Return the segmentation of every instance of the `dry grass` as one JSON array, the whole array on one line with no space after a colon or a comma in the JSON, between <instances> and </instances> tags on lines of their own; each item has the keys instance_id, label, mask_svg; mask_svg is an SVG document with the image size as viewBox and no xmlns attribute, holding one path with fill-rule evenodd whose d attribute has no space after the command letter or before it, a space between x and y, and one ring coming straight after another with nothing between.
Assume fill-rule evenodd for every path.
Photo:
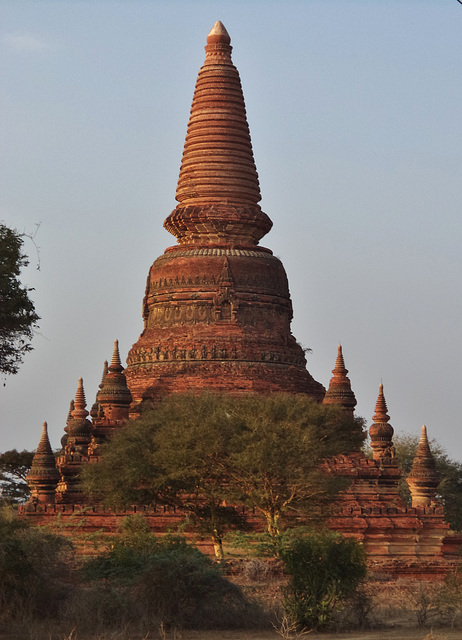
<instances>
[{"instance_id":1,"label":"dry grass","mask_svg":"<svg viewBox=\"0 0 462 640\"><path fill-rule=\"evenodd\" d=\"M156 631L146 634L131 633L129 629L91 635L79 635L73 630L65 632L56 628L35 627L34 628L18 630L14 632L0 631L0 640L280 640L281 633L275 630L271 631L190 631L169 630L161 627ZM429 630L404 629L400 628L377 631L369 631L333 634L312 632L308 634L301 634L295 630L293 634L282 636L286 640L340 640L461 640L461 630Z\"/></svg>"}]
</instances>

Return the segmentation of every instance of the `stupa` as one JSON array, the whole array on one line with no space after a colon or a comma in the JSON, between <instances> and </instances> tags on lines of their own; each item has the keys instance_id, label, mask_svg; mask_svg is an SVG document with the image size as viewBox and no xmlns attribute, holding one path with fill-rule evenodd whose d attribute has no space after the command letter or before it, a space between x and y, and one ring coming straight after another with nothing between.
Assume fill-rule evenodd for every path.
<instances>
[{"instance_id":1,"label":"stupa","mask_svg":"<svg viewBox=\"0 0 462 640\"><path fill-rule=\"evenodd\" d=\"M267 394L278 391L308 395L320 402L339 405L352 417L356 404L340 344L328 391L308 373L304 351L291 333L292 307L284 265L269 250L258 244L273 225L259 204L261 198L239 75L232 62L230 38L221 22L216 23L207 37L206 58L197 78L176 194L178 205L163 224L177 239L177 244L168 248L150 267L143 304L144 331L128 353L127 368L123 369L116 340L110 365L105 362L102 379L91 411L87 411L82 378L70 408L60 453L55 466L45 425L30 474L31 500L20 511L37 524L50 524L59 513L61 523L85 508L82 532L114 531L122 515L105 510L100 503L90 505L78 486L81 466L98 462L102 443L141 411L143 403L154 402L166 394L207 389L241 394L251 392ZM395 458L393 432L381 384L370 433L372 458L358 448L325 462L325 471L349 477L351 481L329 522L332 528L363 541L371 562L394 575L440 576L445 574L444 553L454 554L456 546L443 541L448 527L435 496L438 481L425 430L410 477L412 508L401 499L398 485L401 475ZM148 512L139 505L154 531L161 532L180 522L182 515L164 508ZM251 526L261 527L255 516L247 514Z\"/></svg>"},{"instance_id":2,"label":"stupa","mask_svg":"<svg viewBox=\"0 0 462 640\"><path fill-rule=\"evenodd\" d=\"M125 374L135 404L169 393L203 388L236 392L275 392L306 393L321 401L326 390L307 371L304 351L291 333L292 307L286 273L282 264L269 249L260 246L259 241L272 228L272 222L259 206L261 197L239 74L231 59L230 37L221 22L217 22L208 35L205 61L199 72L194 94L176 195L178 206L165 220L164 227L177 238L177 244L169 248L154 263L149 272L143 306L144 331L128 355Z\"/></svg>"}]
</instances>

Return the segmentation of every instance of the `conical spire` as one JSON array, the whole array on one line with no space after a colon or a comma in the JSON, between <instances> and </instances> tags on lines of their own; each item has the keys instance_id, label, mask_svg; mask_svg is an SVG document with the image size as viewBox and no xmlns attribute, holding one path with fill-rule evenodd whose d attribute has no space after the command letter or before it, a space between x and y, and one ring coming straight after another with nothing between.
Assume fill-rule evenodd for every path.
<instances>
[{"instance_id":1,"label":"conical spire","mask_svg":"<svg viewBox=\"0 0 462 640\"><path fill-rule=\"evenodd\" d=\"M49 439L47 427L47 422L45 421L42 426L42 432L40 441L35 454L34 458L40 456L47 456L52 455L54 461L54 457L52 451L51 445Z\"/></svg>"},{"instance_id":2,"label":"conical spire","mask_svg":"<svg viewBox=\"0 0 462 640\"><path fill-rule=\"evenodd\" d=\"M375 408L375 413L372 418L375 423L387 423L391 417L387 413L387 406L383 391L383 386L382 382L379 386L379 393Z\"/></svg>"},{"instance_id":3,"label":"conical spire","mask_svg":"<svg viewBox=\"0 0 462 640\"><path fill-rule=\"evenodd\" d=\"M39 502L54 503L54 493L60 477L57 469L54 455L49 440L46 421L43 425L41 438L32 462L31 468L27 476L27 481L31 489L31 497Z\"/></svg>"},{"instance_id":4,"label":"conical spire","mask_svg":"<svg viewBox=\"0 0 462 640\"><path fill-rule=\"evenodd\" d=\"M68 415L66 421L66 426L64 429L65 432L61 439L61 445L64 449L66 445L68 440L68 432L67 434L69 424L72 420L72 413L74 410L75 406L74 399L70 400L70 405Z\"/></svg>"},{"instance_id":5,"label":"conical spire","mask_svg":"<svg viewBox=\"0 0 462 640\"><path fill-rule=\"evenodd\" d=\"M216 23L208 37L205 62L198 75L185 144L176 197L179 204L165 222L166 229L178 238L178 244L167 249L150 267L143 304L144 330L128 354L125 373L135 405L173 393L206 389L245 393L251 390L260 393L284 392L306 393L321 402L326 390L307 372L305 354L290 330L293 313L287 278L282 264L269 249L256 246L272 224L259 207L260 194L239 75L232 63L229 36L221 23Z\"/></svg>"},{"instance_id":6,"label":"conical spire","mask_svg":"<svg viewBox=\"0 0 462 640\"><path fill-rule=\"evenodd\" d=\"M76 442L83 445L87 444L90 440L91 423L87 419L89 413L86 409L86 402L83 384L83 379L79 378L74 404L74 409L72 410L71 417L65 429L69 436ZM68 438L68 443L70 442Z\"/></svg>"},{"instance_id":7,"label":"conical spire","mask_svg":"<svg viewBox=\"0 0 462 640\"><path fill-rule=\"evenodd\" d=\"M230 244L255 245L271 228L272 222L261 210L258 204L261 198L257 171L256 171L239 74L231 59L230 37L222 23L217 21L207 37L205 62L199 72L192 104L176 196L179 205L166 220L164 226L171 233L176 236L180 244Z\"/></svg>"},{"instance_id":8,"label":"conical spire","mask_svg":"<svg viewBox=\"0 0 462 640\"><path fill-rule=\"evenodd\" d=\"M108 368L108 372L113 373L119 373L123 372L123 367L121 363L119 349L119 344L117 338L114 342L113 352L111 362Z\"/></svg>"},{"instance_id":9,"label":"conical spire","mask_svg":"<svg viewBox=\"0 0 462 640\"><path fill-rule=\"evenodd\" d=\"M103 368L103 372L101 381L99 385L100 390L104 385L105 378L108 372L108 362L106 359L104 362Z\"/></svg>"},{"instance_id":10,"label":"conical spire","mask_svg":"<svg viewBox=\"0 0 462 640\"><path fill-rule=\"evenodd\" d=\"M72 418L85 418L88 416L88 412L86 409L86 402L84 390L83 385L83 379L80 377L78 381L78 385L76 393L74 405L74 409L72 412Z\"/></svg>"},{"instance_id":11,"label":"conical spire","mask_svg":"<svg viewBox=\"0 0 462 640\"><path fill-rule=\"evenodd\" d=\"M385 397L383 391L383 384L380 384L378 397L375 408L375 412L373 418L373 423L369 429L369 433L371 441L371 446L374 459L393 458L394 456L393 438L394 429L388 422L390 418L387 412L387 407Z\"/></svg>"},{"instance_id":12,"label":"conical spire","mask_svg":"<svg viewBox=\"0 0 462 640\"><path fill-rule=\"evenodd\" d=\"M97 395L97 402L102 408L102 413L109 423L124 421L128 419L129 408L132 401L132 397L127 385L126 379L120 357L118 340L115 340L111 362L104 376Z\"/></svg>"},{"instance_id":13,"label":"conical spire","mask_svg":"<svg viewBox=\"0 0 462 640\"><path fill-rule=\"evenodd\" d=\"M426 426L422 425L421 437L411 471L407 479L411 491L412 501L412 506L429 506L434 500L439 482L439 475L436 469L436 463L430 448L428 440Z\"/></svg>"},{"instance_id":14,"label":"conical spire","mask_svg":"<svg viewBox=\"0 0 462 640\"><path fill-rule=\"evenodd\" d=\"M102 408L99 402L98 393L100 392L98 391L96 395L96 399L91 408L90 415L93 420L99 417L102 411ZM99 385L99 390L103 388L108 371L108 361L106 360L104 361L102 377L101 381Z\"/></svg>"},{"instance_id":15,"label":"conical spire","mask_svg":"<svg viewBox=\"0 0 462 640\"><path fill-rule=\"evenodd\" d=\"M339 344L335 366L332 371L333 375L330 381L329 387L323 401L324 404L333 404L342 406L347 412L353 415L356 404L356 400L355 395L352 390L350 381L347 375L348 371L345 366L341 344Z\"/></svg>"}]
</instances>

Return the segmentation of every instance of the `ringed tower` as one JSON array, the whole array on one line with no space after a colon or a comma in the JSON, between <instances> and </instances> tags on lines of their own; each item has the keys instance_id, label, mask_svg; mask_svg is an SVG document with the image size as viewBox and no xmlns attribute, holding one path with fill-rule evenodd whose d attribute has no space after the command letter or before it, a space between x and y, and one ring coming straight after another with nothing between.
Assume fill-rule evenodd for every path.
<instances>
[{"instance_id":1,"label":"ringed tower","mask_svg":"<svg viewBox=\"0 0 462 640\"><path fill-rule=\"evenodd\" d=\"M164 222L165 228L177 238L177 244L166 249L150 268L143 305L144 331L129 352L125 374L135 404L171 393L204 389L224 391L269 393L277 391L308 394L320 401L324 398L324 387L313 379L307 369L304 351L291 333L292 307L287 278L283 265L270 250L259 245L260 240L272 228L272 222L259 205L261 197L239 74L231 59L230 37L221 22L217 22L207 36L205 61L199 72L193 99L176 194L177 206Z\"/></svg>"}]
</instances>

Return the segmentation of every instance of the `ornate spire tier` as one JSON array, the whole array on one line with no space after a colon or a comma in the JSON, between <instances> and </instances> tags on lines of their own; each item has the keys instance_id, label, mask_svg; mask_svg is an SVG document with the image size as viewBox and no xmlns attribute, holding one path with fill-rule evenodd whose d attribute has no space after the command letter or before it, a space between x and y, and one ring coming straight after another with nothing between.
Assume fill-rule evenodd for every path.
<instances>
[{"instance_id":1,"label":"ornate spire tier","mask_svg":"<svg viewBox=\"0 0 462 640\"><path fill-rule=\"evenodd\" d=\"M92 453L96 452L98 447L116 428L124 425L128 419L132 398L127 383L120 357L118 340L115 339L112 358L110 364L105 361L102 380L99 386L99 390L96 395L96 399L91 412L93 428L92 437Z\"/></svg>"},{"instance_id":2,"label":"ornate spire tier","mask_svg":"<svg viewBox=\"0 0 462 640\"><path fill-rule=\"evenodd\" d=\"M92 425L87 418L89 414L86 408L86 401L83 383L83 379L79 378L74 403L71 402L70 412L65 429L68 437L61 441L64 445L60 456L57 460L57 464L60 474L60 481L57 486L56 495L56 503L80 503L83 497L79 479L79 474L82 467L88 460L88 450L91 438Z\"/></svg>"},{"instance_id":3,"label":"ornate spire tier","mask_svg":"<svg viewBox=\"0 0 462 640\"><path fill-rule=\"evenodd\" d=\"M436 469L436 463L430 448L428 440L426 426L422 425L421 436L417 451L414 459L411 471L407 478L407 482L410 488L412 499L412 506L429 506L434 502L438 485L440 481L439 475Z\"/></svg>"},{"instance_id":4,"label":"ornate spire tier","mask_svg":"<svg viewBox=\"0 0 462 640\"><path fill-rule=\"evenodd\" d=\"M333 376L330 381L329 387L323 401L324 404L333 404L341 406L353 417L356 401L355 395L351 388L351 383L347 375L348 371L345 366L342 349L339 343L337 357L334 369L332 370Z\"/></svg>"},{"instance_id":5,"label":"ornate spire tier","mask_svg":"<svg viewBox=\"0 0 462 640\"><path fill-rule=\"evenodd\" d=\"M394 429L389 423L390 416L387 413L387 406L383 391L383 384L380 384L378 397L373 418L373 423L369 430L372 451L374 459L390 459L394 458L394 452L393 439Z\"/></svg>"},{"instance_id":6,"label":"ornate spire tier","mask_svg":"<svg viewBox=\"0 0 462 640\"><path fill-rule=\"evenodd\" d=\"M178 244L170 248L151 265L143 306L144 331L128 355L125 376L135 404L173 392L207 389L234 392L275 392L307 393L321 402L325 389L307 372L304 352L291 333L292 307L284 265L269 250L258 246L259 240L270 230L272 223L259 207L260 193L239 75L231 60L230 38L222 23L217 22L208 35L205 60L197 80L186 138L176 197L179 204L165 222L165 227L177 238Z\"/></svg>"},{"instance_id":7,"label":"ornate spire tier","mask_svg":"<svg viewBox=\"0 0 462 640\"><path fill-rule=\"evenodd\" d=\"M31 500L39 502L52 503L55 501L55 492L60 476L56 466L55 458L49 440L46 421L44 422L40 442L34 455L30 471L27 476L27 481L31 489Z\"/></svg>"},{"instance_id":8,"label":"ornate spire tier","mask_svg":"<svg viewBox=\"0 0 462 640\"><path fill-rule=\"evenodd\" d=\"M164 226L171 233L176 236L180 244L214 244L255 245L271 229L272 223L266 214L262 212L258 203L261 199L258 176L255 165L241 84L238 72L231 59L230 37L221 22L217 22L207 37L205 62L199 73L194 94L176 195L179 205L166 220Z\"/></svg>"}]
</instances>

